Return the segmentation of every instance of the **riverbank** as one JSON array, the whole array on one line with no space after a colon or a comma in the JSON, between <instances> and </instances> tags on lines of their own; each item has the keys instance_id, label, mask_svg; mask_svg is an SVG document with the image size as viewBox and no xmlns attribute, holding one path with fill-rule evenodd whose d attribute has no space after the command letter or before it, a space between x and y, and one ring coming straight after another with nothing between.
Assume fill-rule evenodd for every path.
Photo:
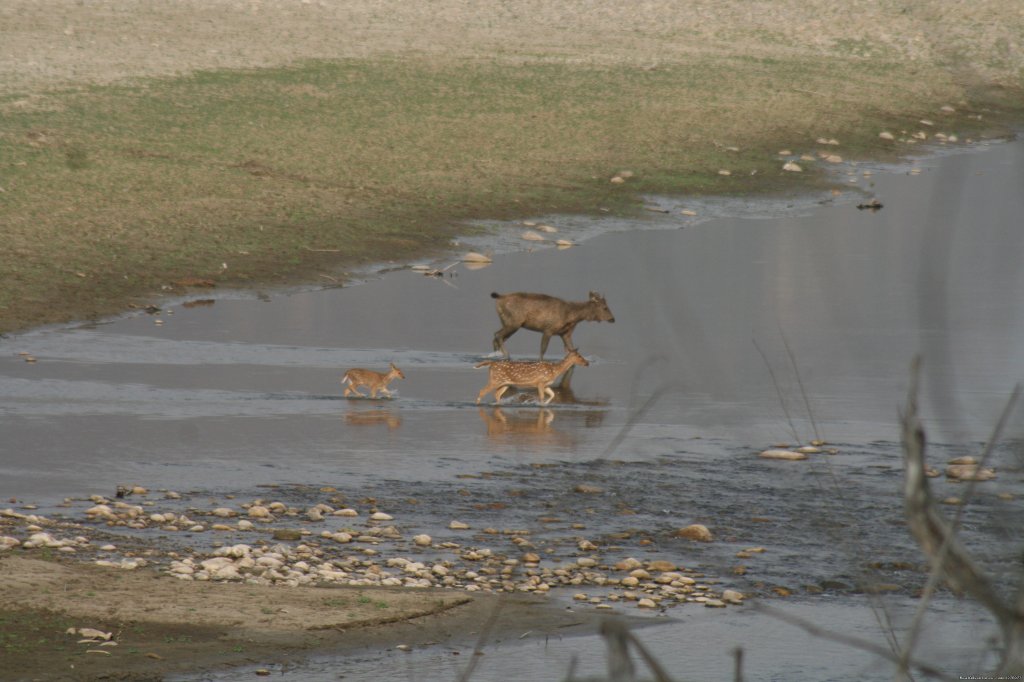
<instances>
[{"instance_id":1,"label":"riverbank","mask_svg":"<svg viewBox=\"0 0 1024 682\"><path fill-rule=\"evenodd\" d=\"M498 607L502 618L487 634L499 639L529 632L553 634L595 630L595 614L569 613L526 596L469 595L438 590L333 587L279 588L254 585L185 582L148 570L128 571L74 562L3 555L0 559L0 572L4 577L0 626L5 680L109 680L113 670L121 680L158 680L172 674L210 672L237 666L281 667L317 652L357 653L366 651L401 650L441 645L469 664L476 639Z\"/></svg>"},{"instance_id":2,"label":"riverbank","mask_svg":"<svg viewBox=\"0 0 1024 682\"><path fill-rule=\"evenodd\" d=\"M383 512L365 515L349 507L333 508L323 502L305 508L260 500L212 509L198 508L199 498L166 491L152 495L138 487L126 499L67 499L52 516L39 514L30 502L0 511L0 649L3 653L5 680L104 680L115 670L121 679L158 679L177 673L200 673L241 666L285 668L314 653L349 656L428 647L466 657L463 666L471 666L473 648L504 640L595 633L600 617L617 605L651 613L692 602L691 607L738 605L744 596L709 586L718 581L669 562L631 560L613 568L596 545L568 540L566 544L586 557L558 559L552 546L534 548L532 531L479 531L459 542L400 531ZM566 609L558 600L546 598L553 585L609 592L587 600L586 608ZM339 495L319 494L320 499L338 502ZM647 582L633 576L650 568Z\"/></svg>"},{"instance_id":3,"label":"riverbank","mask_svg":"<svg viewBox=\"0 0 1024 682\"><path fill-rule=\"evenodd\" d=\"M182 2L144 9L109 0L97 3L13 2L3 8L6 37L0 49L4 211L1 267L11 284L0 293L0 332L111 314L198 289L344 281L351 268L446 250L472 219L568 212L634 212L643 194L753 193L807 188L827 181L819 169L835 158L887 158L907 154L922 142L960 143L975 135L1003 134L1022 106L1020 9L1010 2L977 3L952 13L942 2L923 3L911 11L862 3L808 5L781 0L751 11L743 2L705 3L698 9L657 2L640 12L605 1L582 8L538 1L512 9L451 1L425 8L348 2L343 8L313 3ZM802 166L802 173L782 170L788 160Z\"/></svg>"}]
</instances>

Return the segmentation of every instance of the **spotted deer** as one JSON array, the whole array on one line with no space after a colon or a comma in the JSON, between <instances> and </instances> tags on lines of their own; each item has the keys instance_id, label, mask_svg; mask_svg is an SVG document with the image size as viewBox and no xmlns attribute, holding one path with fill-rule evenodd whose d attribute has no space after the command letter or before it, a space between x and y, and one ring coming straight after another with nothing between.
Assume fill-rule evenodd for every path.
<instances>
[{"instance_id":1,"label":"spotted deer","mask_svg":"<svg viewBox=\"0 0 1024 682\"><path fill-rule=\"evenodd\" d=\"M615 319L603 295L590 291L588 300L583 302L570 302L544 294L519 292L506 294L491 293L491 297L496 299L496 309L503 327L494 334L493 346L495 351L501 351L505 358L510 357L503 342L521 328L542 332L540 357L542 361L551 337L557 335L562 339L566 351L574 350L572 335L576 325L582 321L606 321L614 324Z\"/></svg>"},{"instance_id":2,"label":"spotted deer","mask_svg":"<svg viewBox=\"0 0 1024 682\"><path fill-rule=\"evenodd\" d=\"M476 402L479 403L486 394L493 391L495 402L498 402L509 387L536 388L540 404L546 404L556 395L550 386L560 375L575 365L588 366L589 362L575 350L570 350L566 356L559 362L494 360L481 362L474 367L478 368L489 366L489 379L487 385L480 391Z\"/></svg>"},{"instance_id":3,"label":"spotted deer","mask_svg":"<svg viewBox=\"0 0 1024 682\"><path fill-rule=\"evenodd\" d=\"M405 377L401 370L391 362L388 373L382 373L370 370L357 368L348 370L340 380L343 385L347 384L344 393L345 398L352 394L361 397L367 397L358 390L362 385L370 389L370 398L376 398L378 391L383 392L388 398L392 396L386 385L395 379L404 379Z\"/></svg>"}]
</instances>

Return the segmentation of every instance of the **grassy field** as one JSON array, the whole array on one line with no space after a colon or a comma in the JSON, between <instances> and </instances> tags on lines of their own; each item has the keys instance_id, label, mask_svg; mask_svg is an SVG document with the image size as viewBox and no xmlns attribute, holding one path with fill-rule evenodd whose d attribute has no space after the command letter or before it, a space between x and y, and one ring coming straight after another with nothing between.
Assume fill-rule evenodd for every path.
<instances>
[{"instance_id":1,"label":"grassy field","mask_svg":"<svg viewBox=\"0 0 1024 682\"><path fill-rule=\"evenodd\" d=\"M307 61L284 68L204 71L182 76L52 90L31 99L11 94L0 99L0 186L2 190L0 331L110 314L203 284L242 286L316 280L320 273L343 279L345 268L444 249L470 218L527 216L556 211L635 210L640 193L745 193L807 188L823 181L811 162L804 174L784 173L777 152L816 153L816 138L838 138L840 146L826 148L847 158L890 156L907 152L908 145L878 138L881 129L903 138L922 128L922 117L935 121L927 131L971 135L1017 119L1024 97L1014 88L969 89L946 70L915 63L849 58L768 58L706 56L666 65L552 63L428 56ZM608 179L624 168L636 174L624 185L611 184Z\"/></svg>"}]
</instances>

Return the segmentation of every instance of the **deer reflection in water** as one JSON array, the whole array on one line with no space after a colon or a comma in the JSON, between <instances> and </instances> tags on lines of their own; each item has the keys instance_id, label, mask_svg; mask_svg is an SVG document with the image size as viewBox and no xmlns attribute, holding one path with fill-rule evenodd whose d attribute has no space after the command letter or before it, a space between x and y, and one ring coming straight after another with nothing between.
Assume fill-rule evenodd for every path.
<instances>
[{"instance_id":1,"label":"deer reflection in water","mask_svg":"<svg viewBox=\"0 0 1024 682\"><path fill-rule=\"evenodd\" d=\"M344 416L345 423L354 426L368 426L385 425L388 430L396 430L401 426L402 422L401 416L397 414L389 408L385 407L376 407L369 409L351 408Z\"/></svg>"},{"instance_id":2,"label":"deer reflection in water","mask_svg":"<svg viewBox=\"0 0 1024 682\"><path fill-rule=\"evenodd\" d=\"M540 445L562 447L575 447L577 440L575 431L581 421L586 429L602 425L607 409L580 409L562 410L557 412L547 407L536 407L536 393L529 389L518 392L505 407L494 406L490 408L478 407L478 411L486 426L488 438L499 443L522 445ZM563 376L559 384L550 386L554 396L551 402L592 407L606 407L610 402L606 399L582 399L577 397L571 387L571 373ZM508 393L517 393L517 389L509 388ZM566 425L566 429L558 429L555 425Z\"/></svg>"},{"instance_id":3,"label":"deer reflection in water","mask_svg":"<svg viewBox=\"0 0 1024 682\"><path fill-rule=\"evenodd\" d=\"M478 411L486 427L488 438L495 441L510 443L570 447L574 445L575 439L571 435L556 429L552 426L556 415L548 408L532 409L517 409L506 411L499 407L485 408L479 406Z\"/></svg>"}]
</instances>

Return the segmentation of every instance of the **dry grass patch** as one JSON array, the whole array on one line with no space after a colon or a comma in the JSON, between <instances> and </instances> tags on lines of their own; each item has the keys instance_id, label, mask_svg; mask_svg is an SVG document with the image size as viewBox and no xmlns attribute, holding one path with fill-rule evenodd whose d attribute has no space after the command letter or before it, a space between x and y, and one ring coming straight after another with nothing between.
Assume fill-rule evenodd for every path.
<instances>
[{"instance_id":1,"label":"dry grass patch","mask_svg":"<svg viewBox=\"0 0 1024 682\"><path fill-rule=\"evenodd\" d=\"M288 68L204 72L126 86L100 86L49 93L50 108L12 107L10 97L0 105L7 112L0 136L5 208L0 266L14 284L0 292L0 331L51 321L116 312L136 297L154 296L188 276L230 285L282 281L316 272L443 247L468 218L604 208L627 210L642 192L750 192L815 182L811 176L783 178L774 154L781 145L810 149L816 136L842 136L844 155L892 153L876 136L880 126L909 122L965 95L942 70L863 60L694 57L688 61L660 66L555 64L425 58L314 61ZM625 167L637 174L627 185L611 186L607 179ZM950 130L969 123L959 114Z\"/></svg>"}]
</instances>

